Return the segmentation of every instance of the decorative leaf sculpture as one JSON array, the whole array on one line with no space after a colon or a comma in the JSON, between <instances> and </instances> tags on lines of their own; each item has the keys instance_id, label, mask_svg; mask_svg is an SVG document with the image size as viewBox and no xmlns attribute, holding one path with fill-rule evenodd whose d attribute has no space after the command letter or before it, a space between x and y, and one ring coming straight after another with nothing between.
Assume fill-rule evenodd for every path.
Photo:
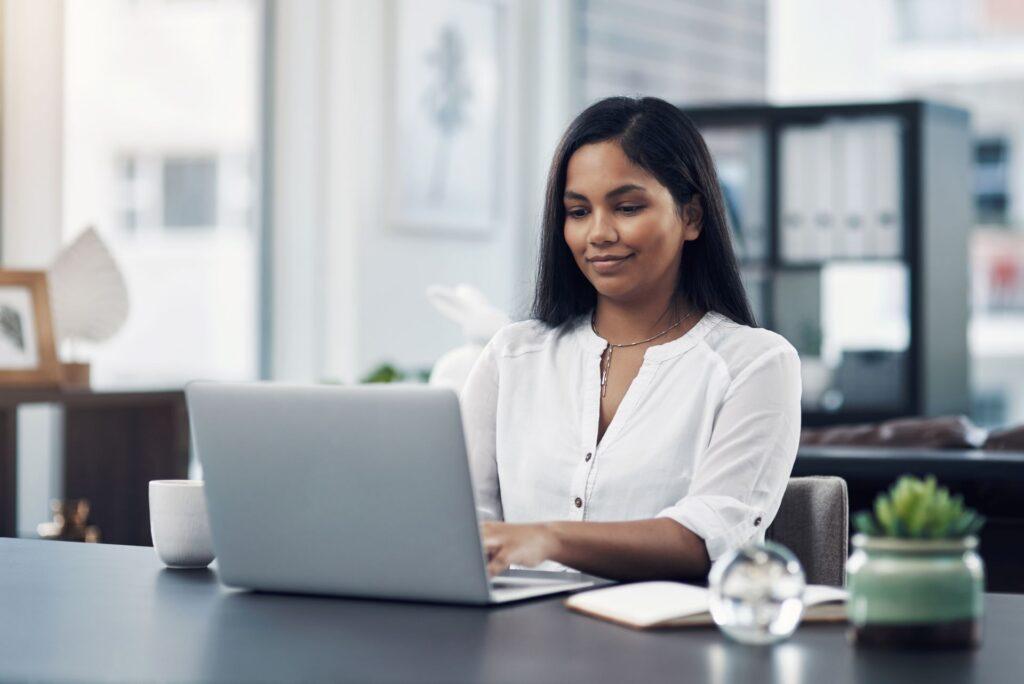
<instances>
[{"instance_id":1,"label":"decorative leaf sculpture","mask_svg":"<svg viewBox=\"0 0 1024 684\"><path fill-rule=\"evenodd\" d=\"M95 229L90 226L60 252L48 275L55 332L59 340L69 339L101 342L111 337L121 328L129 313L128 291L122 272L111 253Z\"/></svg>"},{"instance_id":2,"label":"decorative leaf sculpture","mask_svg":"<svg viewBox=\"0 0 1024 684\"><path fill-rule=\"evenodd\" d=\"M862 511L854 515L853 522L855 530L868 536L916 539L954 539L976 534L984 524L984 518L972 509L965 507L961 496L951 496L948 489L938 486L934 477L930 476L924 480L910 476L903 476L887 492L878 496L874 503L873 512Z\"/></svg>"}]
</instances>

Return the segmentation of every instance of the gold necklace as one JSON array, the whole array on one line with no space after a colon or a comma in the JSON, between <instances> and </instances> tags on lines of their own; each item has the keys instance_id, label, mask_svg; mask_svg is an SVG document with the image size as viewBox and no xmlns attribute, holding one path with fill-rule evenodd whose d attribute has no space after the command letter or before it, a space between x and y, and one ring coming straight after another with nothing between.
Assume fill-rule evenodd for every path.
<instances>
[{"instance_id":1,"label":"gold necklace","mask_svg":"<svg viewBox=\"0 0 1024 684\"><path fill-rule=\"evenodd\" d=\"M692 310L671 326L659 333L644 340L631 343L615 344L608 342L606 348L607 356L602 368L600 383L602 397L606 396L608 374L610 370L613 352L614 348L630 347L650 342L663 336L678 326L693 314L695 310ZM600 336L596 328L596 307L591 317L591 324L592 330L599 338Z\"/></svg>"}]
</instances>

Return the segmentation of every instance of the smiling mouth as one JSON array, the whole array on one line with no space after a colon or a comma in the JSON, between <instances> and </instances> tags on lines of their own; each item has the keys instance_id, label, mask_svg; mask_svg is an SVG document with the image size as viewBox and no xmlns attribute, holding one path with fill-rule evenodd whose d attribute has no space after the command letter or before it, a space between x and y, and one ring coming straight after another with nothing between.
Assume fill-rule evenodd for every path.
<instances>
[{"instance_id":1,"label":"smiling mouth","mask_svg":"<svg viewBox=\"0 0 1024 684\"><path fill-rule=\"evenodd\" d=\"M616 258L603 258L599 260L588 260L594 270L601 274L613 272L618 269L634 255L632 254L627 256Z\"/></svg>"}]
</instances>

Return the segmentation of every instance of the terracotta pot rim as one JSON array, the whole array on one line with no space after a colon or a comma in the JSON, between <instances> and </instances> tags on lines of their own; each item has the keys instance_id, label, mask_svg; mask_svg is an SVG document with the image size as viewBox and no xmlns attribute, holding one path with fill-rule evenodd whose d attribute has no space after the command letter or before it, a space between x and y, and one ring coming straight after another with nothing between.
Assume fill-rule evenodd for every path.
<instances>
[{"instance_id":1,"label":"terracotta pot rim","mask_svg":"<svg viewBox=\"0 0 1024 684\"><path fill-rule=\"evenodd\" d=\"M873 537L862 534L855 534L851 540L853 547L870 551L881 551L915 553L951 553L968 551L976 549L978 545L978 540L976 536L972 535L960 538L934 539L912 539L889 537Z\"/></svg>"}]
</instances>

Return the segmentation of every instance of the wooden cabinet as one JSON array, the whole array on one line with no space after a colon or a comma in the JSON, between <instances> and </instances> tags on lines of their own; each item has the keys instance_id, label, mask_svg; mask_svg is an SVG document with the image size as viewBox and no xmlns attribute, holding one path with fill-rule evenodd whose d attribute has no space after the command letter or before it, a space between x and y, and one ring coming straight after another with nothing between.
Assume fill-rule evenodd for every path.
<instances>
[{"instance_id":1,"label":"wooden cabinet","mask_svg":"<svg viewBox=\"0 0 1024 684\"><path fill-rule=\"evenodd\" d=\"M63 411L63 498L87 498L91 505L90 521L100 527L103 543L149 545L148 482L153 479L182 479L187 477L189 456L188 422L183 391L116 392L0 390L0 536L17 536L17 409L19 405L43 403L59 405Z\"/></svg>"}]
</instances>

